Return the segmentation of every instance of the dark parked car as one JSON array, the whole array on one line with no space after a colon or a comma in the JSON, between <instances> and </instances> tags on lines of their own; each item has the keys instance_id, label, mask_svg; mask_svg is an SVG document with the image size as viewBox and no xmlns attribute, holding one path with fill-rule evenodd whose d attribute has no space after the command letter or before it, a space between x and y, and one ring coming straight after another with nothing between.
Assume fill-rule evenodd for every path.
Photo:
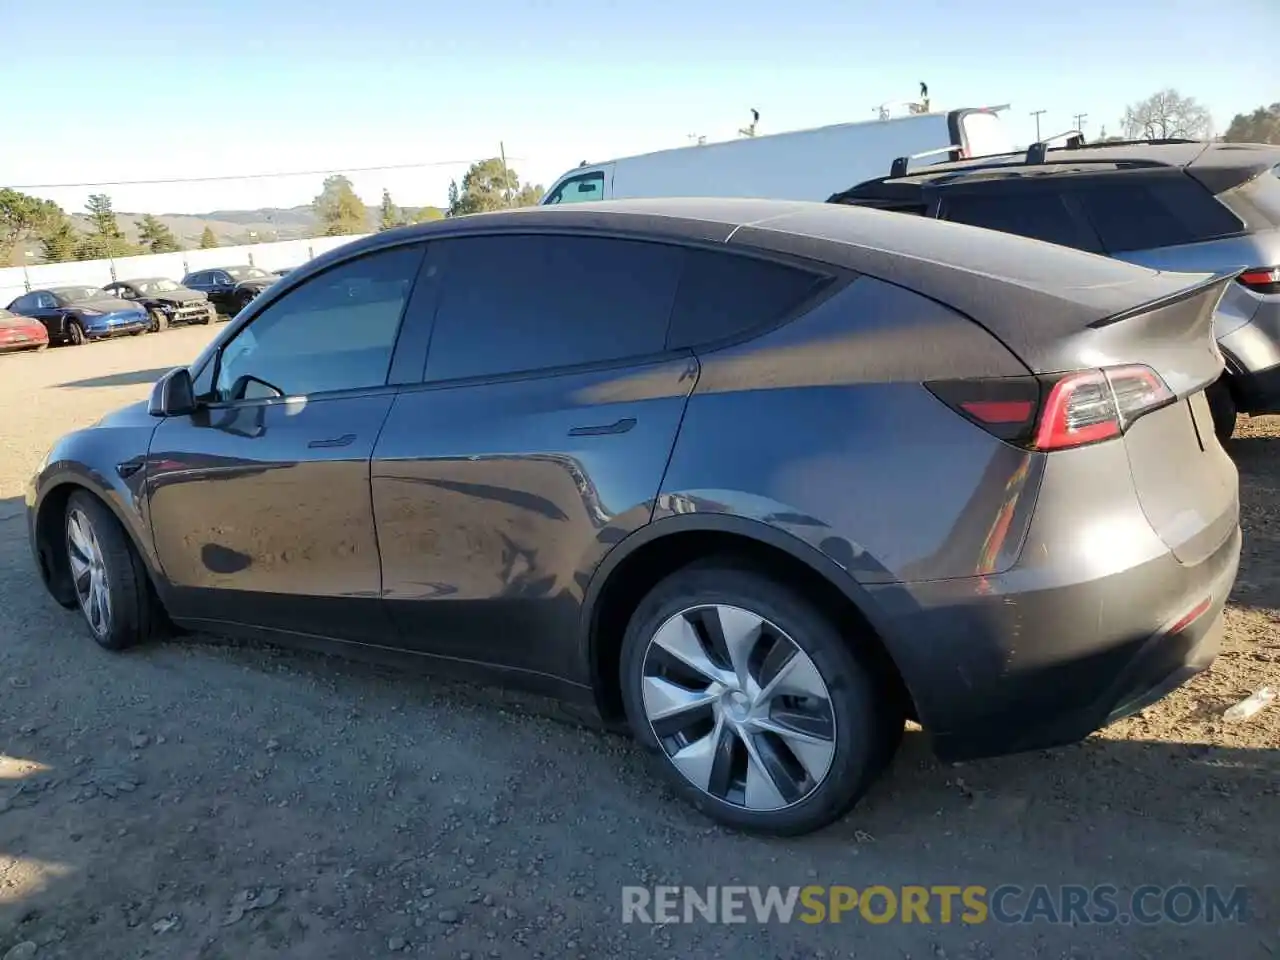
<instances>
[{"instance_id":1,"label":"dark parked car","mask_svg":"<svg viewBox=\"0 0 1280 960\"><path fill-rule=\"evenodd\" d=\"M183 286L168 278L147 278L121 281L106 285L103 289L110 294L138 304L147 310L151 323L150 332L158 332L173 324L211 324L216 316L216 311L206 294Z\"/></svg>"},{"instance_id":2,"label":"dark parked car","mask_svg":"<svg viewBox=\"0 0 1280 960\"><path fill-rule=\"evenodd\" d=\"M5 309L0 309L0 353L30 350L43 350L49 345L48 331L39 321L15 314Z\"/></svg>"},{"instance_id":3,"label":"dark parked car","mask_svg":"<svg viewBox=\"0 0 1280 960\"><path fill-rule=\"evenodd\" d=\"M146 311L136 304L112 296L99 287L76 286L36 290L15 299L7 308L11 312L39 320L45 327L51 342L81 345L90 341L126 334L138 335L146 331L150 322Z\"/></svg>"},{"instance_id":4,"label":"dark parked car","mask_svg":"<svg viewBox=\"0 0 1280 960\"><path fill-rule=\"evenodd\" d=\"M625 721L675 788L714 818L745 829L797 834L838 818L868 787L893 754L909 716L930 732L939 755L950 760L1065 744L1152 702L1213 661L1240 552L1236 469L1213 434L1204 391L1222 372L1211 325L1229 276L1167 274L1001 233L832 205L740 200L658 200L530 208L381 232L321 256L254 302L189 366L164 375L149 400L59 440L27 490L29 533L41 577L58 602L80 610L99 645L120 649L154 634L167 622L469 671L561 697L611 722Z\"/></svg>"},{"instance_id":5,"label":"dark parked car","mask_svg":"<svg viewBox=\"0 0 1280 960\"><path fill-rule=\"evenodd\" d=\"M1077 138L1063 149L1036 143L1027 153L932 165L906 175L904 157L887 177L865 182L831 198L832 202L914 213L1044 240L1164 270L1236 272L1240 275L1218 315L1216 336L1226 361L1224 378L1208 393L1219 437L1230 438L1239 412L1254 414L1280 413L1280 146L1176 140L1085 144Z\"/></svg>"},{"instance_id":6,"label":"dark parked car","mask_svg":"<svg viewBox=\"0 0 1280 960\"><path fill-rule=\"evenodd\" d=\"M220 313L233 316L239 312L261 292L276 281L278 277L258 267L243 265L195 271L186 275L182 282L183 286L205 293Z\"/></svg>"}]
</instances>

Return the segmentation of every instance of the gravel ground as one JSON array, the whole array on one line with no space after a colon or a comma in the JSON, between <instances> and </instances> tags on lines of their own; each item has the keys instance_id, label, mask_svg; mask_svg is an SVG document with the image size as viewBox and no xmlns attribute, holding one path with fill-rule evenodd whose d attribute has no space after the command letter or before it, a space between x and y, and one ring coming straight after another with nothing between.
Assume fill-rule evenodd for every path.
<instances>
[{"instance_id":1,"label":"gravel ground","mask_svg":"<svg viewBox=\"0 0 1280 960\"><path fill-rule=\"evenodd\" d=\"M1280 419L1244 421L1231 449L1241 468L1247 551L1231 608L1226 648L1213 670L1152 708L1075 747L959 766L938 765L920 733L910 733L890 774L847 820L816 836L785 842L734 836L698 818L649 779L641 756L626 739L564 724L541 702L315 655L194 637L116 657L95 648L78 619L45 596L32 570L21 515L22 484L55 436L145 393L156 375L195 354L212 331L195 329L0 360L0 644L0 958L358 958L406 954L444 958L835 958L1280 957L1280 706L1239 725L1221 722L1222 709L1264 683L1280 685ZM1245 885L1251 889L1248 921L1215 925L869 924L855 917L839 925L622 925L621 886L659 884L715 884L985 884Z\"/></svg>"}]
</instances>

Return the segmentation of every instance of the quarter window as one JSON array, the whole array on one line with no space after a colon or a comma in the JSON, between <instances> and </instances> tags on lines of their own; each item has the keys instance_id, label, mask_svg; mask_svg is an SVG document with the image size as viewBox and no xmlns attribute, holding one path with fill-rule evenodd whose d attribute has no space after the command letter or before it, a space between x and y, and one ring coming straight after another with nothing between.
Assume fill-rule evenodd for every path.
<instances>
[{"instance_id":1,"label":"quarter window","mask_svg":"<svg viewBox=\"0 0 1280 960\"><path fill-rule=\"evenodd\" d=\"M1186 175L1179 174L1175 177L1138 183L1119 175L1114 181L1094 183L1079 193L1081 205L1110 253L1163 247L1204 241L1239 233L1244 225L1205 189Z\"/></svg>"},{"instance_id":2,"label":"quarter window","mask_svg":"<svg viewBox=\"0 0 1280 960\"><path fill-rule=\"evenodd\" d=\"M748 257L692 248L688 251L671 320L668 347L673 349L691 347L735 336L778 320L798 305L822 283L821 276L802 269Z\"/></svg>"},{"instance_id":3,"label":"quarter window","mask_svg":"<svg viewBox=\"0 0 1280 960\"><path fill-rule=\"evenodd\" d=\"M422 258L423 248L419 245L380 251L340 265L313 278L272 303L223 349L215 385L216 398L224 401L282 394L288 397L384 385L404 310Z\"/></svg>"},{"instance_id":4,"label":"quarter window","mask_svg":"<svg viewBox=\"0 0 1280 960\"><path fill-rule=\"evenodd\" d=\"M495 375L607 361L662 351L682 263L682 249L649 242L588 237L518 235L463 238L438 242L442 265L440 297L426 365L426 380L438 380Z\"/></svg>"}]
</instances>

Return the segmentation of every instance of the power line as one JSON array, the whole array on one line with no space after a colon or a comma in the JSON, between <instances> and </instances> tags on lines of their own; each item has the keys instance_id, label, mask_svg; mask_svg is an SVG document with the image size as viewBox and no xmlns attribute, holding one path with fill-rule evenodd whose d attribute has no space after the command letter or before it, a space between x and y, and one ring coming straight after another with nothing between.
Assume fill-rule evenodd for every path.
<instances>
[{"instance_id":1,"label":"power line","mask_svg":"<svg viewBox=\"0 0 1280 960\"><path fill-rule=\"evenodd\" d=\"M344 167L305 171L241 174L198 177L183 177L142 180L132 180L97 182L45 184L15 184L10 187L17 190L42 190L176 184L328 175L335 173L357 173L426 168L430 167L467 165L478 162L474 159L425 162L365 167ZM523 162L523 158L512 157L507 159Z\"/></svg>"}]
</instances>

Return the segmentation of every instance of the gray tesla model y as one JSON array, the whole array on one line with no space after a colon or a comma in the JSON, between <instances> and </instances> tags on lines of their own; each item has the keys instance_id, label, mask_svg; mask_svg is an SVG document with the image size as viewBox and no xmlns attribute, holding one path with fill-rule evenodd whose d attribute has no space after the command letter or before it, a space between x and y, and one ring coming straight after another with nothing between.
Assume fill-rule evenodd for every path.
<instances>
[{"instance_id":1,"label":"gray tesla model y","mask_svg":"<svg viewBox=\"0 0 1280 960\"><path fill-rule=\"evenodd\" d=\"M1204 392L1224 368L1211 330L1229 276L1169 274L983 229L837 205L693 199L586 204L462 217L363 238L294 270L253 301L191 365L163 376L150 399L58 441L28 491L30 538L42 578L56 601L80 611L97 643L119 649L176 626L312 644L476 674L559 697L632 731L676 789L711 816L742 829L795 834L824 825L852 806L890 759L909 717L923 725L942 758L969 758L1067 743L1155 700L1213 660L1240 551L1236 471L1216 439Z\"/></svg>"}]
</instances>

